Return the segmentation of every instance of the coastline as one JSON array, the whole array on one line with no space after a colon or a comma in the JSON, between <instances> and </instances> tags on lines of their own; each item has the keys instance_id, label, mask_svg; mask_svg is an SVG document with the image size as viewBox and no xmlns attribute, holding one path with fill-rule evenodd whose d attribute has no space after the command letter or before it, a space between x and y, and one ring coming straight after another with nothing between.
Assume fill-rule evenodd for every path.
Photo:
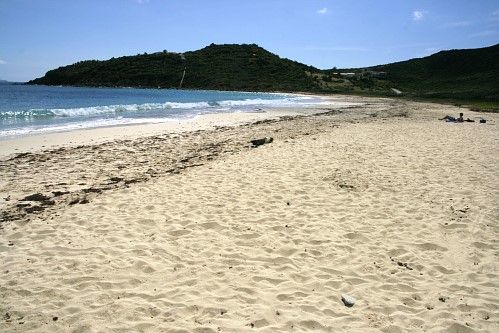
<instances>
[{"instance_id":1,"label":"coastline","mask_svg":"<svg viewBox=\"0 0 499 333\"><path fill-rule=\"evenodd\" d=\"M285 116L306 115L316 112L313 107L273 107L266 110L207 114L188 119L174 119L159 123L132 124L126 125L118 125L61 131L31 134L15 137L0 138L0 159L18 153L34 152L64 146L73 146L94 144L108 141L137 138L144 136L165 133L183 133L201 130L207 130L222 126L236 126L266 119L273 119ZM348 107L354 99L346 96L336 96L334 102L335 106L339 108ZM294 94L297 96L306 94Z\"/></svg>"},{"instance_id":2,"label":"coastline","mask_svg":"<svg viewBox=\"0 0 499 333\"><path fill-rule=\"evenodd\" d=\"M391 332L493 332L499 329L497 252L499 181L497 144L499 115L466 112L465 117L486 117L488 124L471 123L453 124L437 120L445 115L457 115L459 107L384 99L350 97L360 103L343 109L332 104L310 109L267 110L261 113L204 116L174 128L148 125L134 128L112 128L69 135L61 133L29 145L2 147L0 206L2 210L0 264L7 269L0 271L0 309L4 315L0 324L11 332L139 331L272 332L306 331ZM248 149L250 139L272 136L275 142L256 148ZM345 293L357 299L353 308L345 307L340 298Z\"/></svg>"}]
</instances>

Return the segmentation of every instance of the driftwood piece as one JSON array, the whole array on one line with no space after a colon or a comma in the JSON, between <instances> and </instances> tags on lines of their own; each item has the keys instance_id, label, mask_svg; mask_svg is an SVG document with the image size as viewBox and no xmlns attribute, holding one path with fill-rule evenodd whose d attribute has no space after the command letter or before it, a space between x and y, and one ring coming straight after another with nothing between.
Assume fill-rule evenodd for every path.
<instances>
[{"instance_id":1,"label":"driftwood piece","mask_svg":"<svg viewBox=\"0 0 499 333\"><path fill-rule=\"evenodd\" d=\"M264 137L266 138L251 140L253 147L257 147L264 144L273 142L273 138L271 137Z\"/></svg>"}]
</instances>

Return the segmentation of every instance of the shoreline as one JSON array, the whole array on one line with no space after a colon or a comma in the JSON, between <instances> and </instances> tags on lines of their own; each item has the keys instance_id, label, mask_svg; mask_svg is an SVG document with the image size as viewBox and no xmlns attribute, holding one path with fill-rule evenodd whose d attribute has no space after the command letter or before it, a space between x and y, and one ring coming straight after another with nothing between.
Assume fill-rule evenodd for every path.
<instances>
[{"instance_id":1,"label":"shoreline","mask_svg":"<svg viewBox=\"0 0 499 333\"><path fill-rule=\"evenodd\" d=\"M165 133L182 133L213 129L220 126L237 126L267 119L274 119L285 116L308 115L319 112L324 108L331 107L342 109L357 104L359 99L340 95L338 96L318 96L327 101L332 101L331 105L326 106L296 107L283 107L267 108L261 111L221 113L200 115L190 119L180 120L173 120L160 123L109 126L57 132L42 133L10 138L0 138L0 159L4 158L17 153L35 152L65 146L91 145L113 140L132 139L144 136ZM371 100L367 97L366 101Z\"/></svg>"},{"instance_id":2,"label":"shoreline","mask_svg":"<svg viewBox=\"0 0 499 333\"><path fill-rule=\"evenodd\" d=\"M263 112L245 113L226 113L203 115L191 119L181 120L173 120L169 122L134 125L123 125L113 126L40 134L36 134L20 137L0 139L0 158L4 158L16 153L34 152L58 148L64 146L73 146L97 144L110 141L119 140L134 139L145 136L152 136L164 133L176 134L196 131L213 129L218 126L235 126L268 118L281 116L280 112L272 111L272 115L267 114L263 115ZM286 115L289 113L285 112L281 115Z\"/></svg>"},{"instance_id":3,"label":"shoreline","mask_svg":"<svg viewBox=\"0 0 499 333\"><path fill-rule=\"evenodd\" d=\"M156 132L165 131L183 132L207 127L206 122L213 123L217 121L223 124L232 121L236 123L244 121L243 116L232 116L233 120L222 117L218 118L217 115L235 113L255 113L260 109L252 108L250 102L247 106L245 100L240 100L240 106L233 106L229 101L228 108L220 113L208 113L213 112L206 102L201 101L193 103L187 103L187 109L183 110L181 114L176 113L177 104L182 106L183 102L163 102L166 109L173 103L171 118L161 115L148 115L152 118L135 119L132 115L130 122L123 122L111 117L111 122L95 120L84 120L80 122L57 125L57 119L54 123L50 122L46 127L21 127L17 129L10 129L0 130L0 156L5 155L1 149L12 144L19 145L16 150L47 148L42 145L30 146L30 142L43 141L49 143L54 140L59 144L69 144L71 140L64 138L64 132L69 136L74 134L78 141L92 143L94 137L100 141L117 137L124 137L124 132L130 132L131 136L146 135L149 130ZM277 95L281 95L284 99L302 99L306 96L315 96L319 99L310 103L320 105L323 96L314 95L268 92L261 93L243 92L236 92L242 96L246 94ZM203 121L203 115L196 115L188 108L197 104L201 108L206 107L207 121ZM284 106L279 108L283 110L290 109L301 109L300 102L295 101L297 107ZM83 114L88 113L92 114L94 107L83 107ZM95 106L97 108L112 109L121 105L112 105L108 106ZM139 108L143 106L139 104L125 105L123 107ZM220 96L214 98L221 98L225 92L231 95L232 91L218 91ZM223 103L228 101L221 100L220 108L225 108ZM249 121L254 121L255 117L247 117ZM338 100L345 99L339 95ZM278 108L272 108L273 113ZM206 92L216 92L207 90ZM146 107L150 103L145 103ZM59 110L54 108L54 112ZM17 111L12 111L17 115Z\"/></svg>"},{"instance_id":4,"label":"shoreline","mask_svg":"<svg viewBox=\"0 0 499 333\"><path fill-rule=\"evenodd\" d=\"M334 332L494 332L498 330L499 278L497 256L499 181L497 144L499 115L484 115L488 123L447 123L437 119L460 112L457 107L386 99L356 99L363 103L341 109L332 105L314 109L294 110L295 114L237 122L202 121L210 126L179 132L145 130L133 137L108 137L85 144L47 146L42 150L25 151L0 159L0 219L0 293L1 326L12 332L140 331L267 332ZM249 140L269 136L275 138L273 143L250 149ZM353 307L346 307L341 300L344 293L357 301Z\"/></svg>"}]
</instances>

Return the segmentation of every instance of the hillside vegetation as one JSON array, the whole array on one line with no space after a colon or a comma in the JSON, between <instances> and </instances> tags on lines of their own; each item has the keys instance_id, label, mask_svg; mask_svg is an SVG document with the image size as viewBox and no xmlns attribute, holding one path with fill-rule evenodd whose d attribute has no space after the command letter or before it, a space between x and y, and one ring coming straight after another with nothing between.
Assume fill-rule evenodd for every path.
<instances>
[{"instance_id":1,"label":"hillside vegetation","mask_svg":"<svg viewBox=\"0 0 499 333\"><path fill-rule=\"evenodd\" d=\"M49 71L44 77L28 82L32 84L92 86L170 88L179 88L181 82L184 89L240 90L255 91L273 91L277 90L286 91L310 91L317 90L318 86L306 72L317 69L286 59L282 59L254 44L248 45L217 45L213 44L200 50L181 54L177 53L163 52L116 58L105 61L84 61L68 66ZM182 80L185 68L185 76Z\"/></svg>"},{"instance_id":2,"label":"hillside vegetation","mask_svg":"<svg viewBox=\"0 0 499 333\"><path fill-rule=\"evenodd\" d=\"M499 45L477 49L443 51L428 57L366 68L322 70L277 56L254 44L238 44L218 45L213 44L200 50L183 53L161 52L116 58L105 61L88 60L49 71L45 76L31 81L27 84L115 87L167 88L260 91L275 91L365 94L379 96L393 95L427 99L475 101L499 103Z\"/></svg>"},{"instance_id":3,"label":"hillside vegetation","mask_svg":"<svg viewBox=\"0 0 499 333\"><path fill-rule=\"evenodd\" d=\"M413 96L432 98L495 101L499 101L499 44L491 47L477 49L442 51L428 57L373 67L372 70L387 72L387 79L393 85Z\"/></svg>"}]
</instances>

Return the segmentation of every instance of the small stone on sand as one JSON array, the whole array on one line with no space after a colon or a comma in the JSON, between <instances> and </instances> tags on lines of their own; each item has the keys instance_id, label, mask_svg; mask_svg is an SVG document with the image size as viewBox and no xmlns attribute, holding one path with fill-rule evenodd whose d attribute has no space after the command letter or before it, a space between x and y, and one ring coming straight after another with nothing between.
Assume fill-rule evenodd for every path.
<instances>
[{"instance_id":1,"label":"small stone on sand","mask_svg":"<svg viewBox=\"0 0 499 333\"><path fill-rule=\"evenodd\" d=\"M356 302L354 298L346 294L342 294L341 297L344 304L348 307L352 307L355 303Z\"/></svg>"}]
</instances>

